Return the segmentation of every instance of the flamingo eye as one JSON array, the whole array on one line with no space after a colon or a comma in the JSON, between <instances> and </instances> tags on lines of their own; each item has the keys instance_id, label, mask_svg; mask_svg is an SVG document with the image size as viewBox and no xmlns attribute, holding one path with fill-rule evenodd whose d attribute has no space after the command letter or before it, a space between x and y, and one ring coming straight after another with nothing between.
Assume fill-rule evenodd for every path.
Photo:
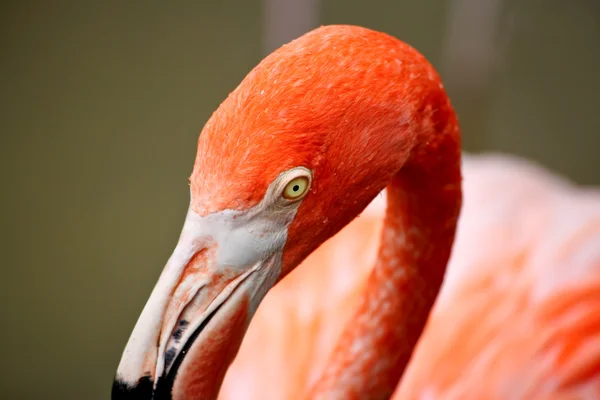
<instances>
[{"instance_id":1,"label":"flamingo eye","mask_svg":"<svg viewBox=\"0 0 600 400\"><path fill-rule=\"evenodd\" d=\"M309 178L302 176L293 179L286 185L283 191L282 195L285 199L290 200L297 200L303 197L308 191L310 184Z\"/></svg>"}]
</instances>

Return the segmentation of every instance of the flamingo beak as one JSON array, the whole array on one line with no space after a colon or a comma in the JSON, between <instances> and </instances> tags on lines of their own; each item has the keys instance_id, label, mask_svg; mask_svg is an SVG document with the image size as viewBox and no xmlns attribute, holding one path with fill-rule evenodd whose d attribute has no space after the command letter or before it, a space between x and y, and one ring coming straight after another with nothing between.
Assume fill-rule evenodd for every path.
<instances>
[{"instance_id":1,"label":"flamingo beak","mask_svg":"<svg viewBox=\"0 0 600 400\"><path fill-rule=\"evenodd\" d=\"M273 229L256 236L262 217L237 218L230 213L202 217L189 210L179 242L164 269L135 326L122 356L112 390L112 399L172 399L216 398L226 370L236 354L251 318L263 297L276 281L280 273L281 249L285 241L273 222L266 224Z\"/></svg>"}]
</instances>

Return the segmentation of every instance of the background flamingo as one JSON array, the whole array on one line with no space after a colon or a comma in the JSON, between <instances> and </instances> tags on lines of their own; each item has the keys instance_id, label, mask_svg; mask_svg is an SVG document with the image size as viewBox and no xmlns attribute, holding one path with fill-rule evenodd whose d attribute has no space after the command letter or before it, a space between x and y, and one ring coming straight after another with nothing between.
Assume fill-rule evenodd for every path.
<instances>
[{"instance_id":1,"label":"background flamingo","mask_svg":"<svg viewBox=\"0 0 600 400\"><path fill-rule=\"evenodd\" d=\"M458 129L453 111L431 66L415 51L391 37L358 27L330 26L313 31L267 57L224 102L204 128L199 140L198 155L192 178L192 201L181 239L137 323L119 365L113 393L114 398L148 397L153 386L158 397L209 398L216 396L226 365L234 356L248 321L269 287L350 220L393 177L387 189L388 207L383 220L381 213L370 225L383 224L379 252L369 278L352 286L363 290L343 330L336 332L337 342L327 364L313 385L304 364L304 386L294 388L293 396L348 398L387 398L395 387L409 359L442 282L461 202ZM598 357L593 354L582 364L571 365L574 343L581 340L581 329L575 333L558 329L562 333L545 337L539 347L524 343L532 354L520 351L529 376L510 367L487 382L478 392L482 397L590 393L595 389ZM531 307L535 318L526 314L529 330L518 337L524 342L536 328L551 326L546 319L539 323L539 304L549 295L520 281L525 286L517 294L519 310ZM488 270L476 278L475 288L481 289L481 281L499 292L493 302L476 315L482 317L512 301L513 293L495 283ZM423 395L440 395L442 390L477 392L451 375L441 384L427 377ZM473 326L472 320L462 321L454 314L451 320L459 323L456 336L467 341L472 352L463 354L466 363L482 352L491 363L487 349L473 349L476 339L487 341L488 335L470 340L463 325ZM498 333L497 316L489 321L477 320L478 333ZM458 294L448 296L470 302L473 283L462 280ZM410 372L400 390L409 392L421 366L416 358L417 372ZM514 260L506 254L503 262L515 267ZM510 343L494 343L502 351ZM494 258L486 262L497 268Z\"/></svg>"},{"instance_id":2,"label":"background flamingo","mask_svg":"<svg viewBox=\"0 0 600 400\"><path fill-rule=\"evenodd\" d=\"M600 191L576 186L530 162L505 155L463 156L463 181L464 201L455 244L442 289L425 330L394 399L594 399L600 396L600 229ZM267 294L251 323L240 350L225 379L219 399L295 399L319 378L342 329L352 315L376 257L386 198L380 194L360 216L322 246Z\"/></svg>"}]
</instances>

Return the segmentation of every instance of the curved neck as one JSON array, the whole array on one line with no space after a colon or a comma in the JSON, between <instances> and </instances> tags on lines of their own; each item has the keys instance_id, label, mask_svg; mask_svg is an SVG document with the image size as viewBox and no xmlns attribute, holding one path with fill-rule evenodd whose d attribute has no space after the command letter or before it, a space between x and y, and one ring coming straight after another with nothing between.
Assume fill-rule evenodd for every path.
<instances>
[{"instance_id":1,"label":"curved neck","mask_svg":"<svg viewBox=\"0 0 600 400\"><path fill-rule=\"evenodd\" d=\"M460 144L458 128L454 116L444 130L414 149L408 161L387 186L387 206L378 258L370 276L362 299L355 314L343 332L322 375L312 389L308 398L381 399L390 397L409 360L442 284L453 241L461 204Z\"/></svg>"}]
</instances>

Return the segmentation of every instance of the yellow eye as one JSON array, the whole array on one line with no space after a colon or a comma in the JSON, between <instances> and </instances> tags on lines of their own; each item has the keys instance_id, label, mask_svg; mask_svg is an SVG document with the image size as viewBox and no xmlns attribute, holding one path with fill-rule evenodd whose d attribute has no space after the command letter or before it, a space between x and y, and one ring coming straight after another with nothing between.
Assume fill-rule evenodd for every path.
<instances>
[{"instance_id":1,"label":"yellow eye","mask_svg":"<svg viewBox=\"0 0 600 400\"><path fill-rule=\"evenodd\" d=\"M289 182L286 186L282 194L284 198L290 200L294 200L299 198L303 196L308 190L309 186L309 182L308 178L304 177L297 177Z\"/></svg>"}]
</instances>

